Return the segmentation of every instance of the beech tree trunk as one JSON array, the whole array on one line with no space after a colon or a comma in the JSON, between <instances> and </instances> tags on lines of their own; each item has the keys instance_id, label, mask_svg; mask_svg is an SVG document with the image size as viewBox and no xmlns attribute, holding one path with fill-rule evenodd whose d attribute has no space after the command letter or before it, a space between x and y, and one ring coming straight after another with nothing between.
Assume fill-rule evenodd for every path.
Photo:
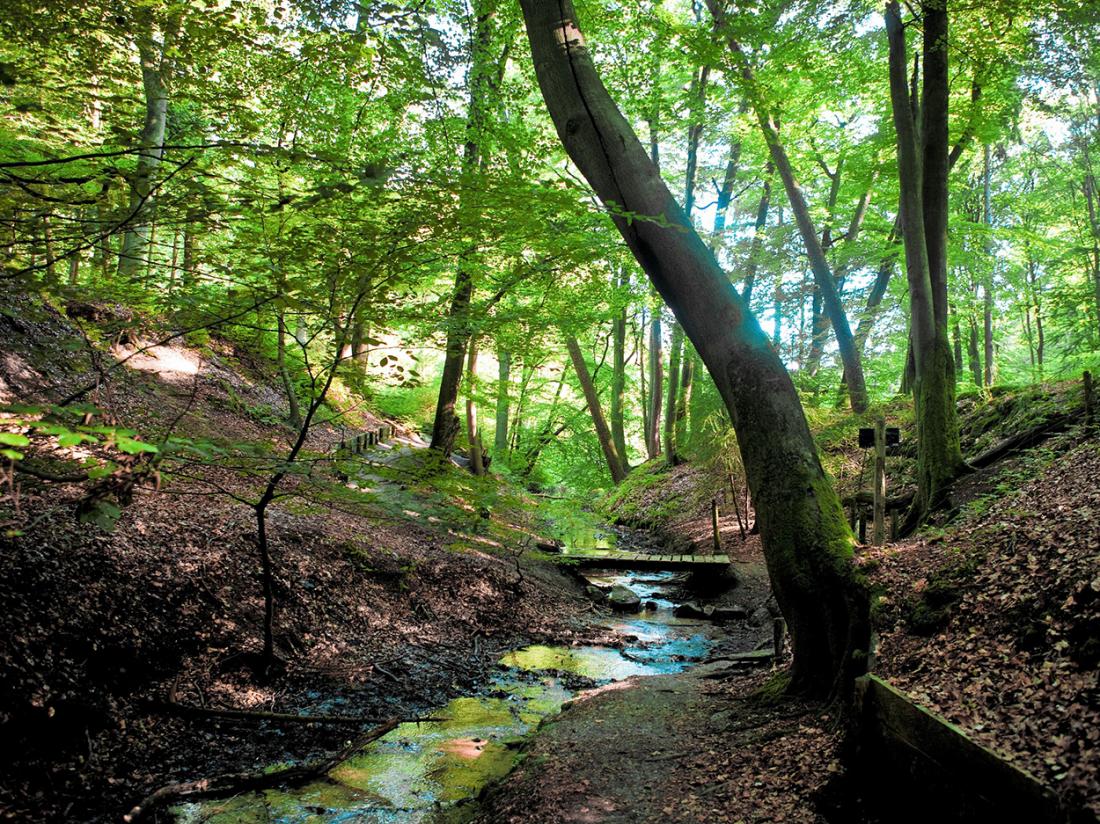
<instances>
[{"instance_id":1,"label":"beech tree trunk","mask_svg":"<svg viewBox=\"0 0 1100 824\"><path fill-rule=\"evenodd\" d=\"M981 353L979 347L977 322L972 314L969 318L968 357L969 367L972 381L976 387L980 389L983 384Z\"/></svg>"},{"instance_id":2,"label":"beech tree trunk","mask_svg":"<svg viewBox=\"0 0 1100 824\"><path fill-rule=\"evenodd\" d=\"M508 350L499 350L497 354L498 366L497 394L495 416L494 449L499 460L508 451L508 434L510 391L511 354Z\"/></svg>"},{"instance_id":3,"label":"beech tree trunk","mask_svg":"<svg viewBox=\"0 0 1100 824\"><path fill-rule=\"evenodd\" d=\"M155 35L156 24L150 11L142 10L135 14L136 23L141 28L136 37L140 62L145 104L144 124L141 132L136 167L130 179L129 219L122 237L117 271L121 280L132 280L145 264L149 249L150 217L153 207L153 178L163 156L163 148L167 119L168 97L168 80L174 61L169 57L180 22L176 11L160 33L162 43L157 45Z\"/></svg>"},{"instance_id":4,"label":"beech tree trunk","mask_svg":"<svg viewBox=\"0 0 1100 824\"><path fill-rule=\"evenodd\" d=\"M1100 199L1095 176L1090 173L1084 177L1083 190L1086 201L1092 237L1092 244L1090 260L1092 270L1098 326L1100 324L1100 207L1099 203Z\"/></svg>"},{"instance_id":5,"label":"beech tree trunk","mask_svg":"<svg viewBox=\"0 0 1100 824\"><path fill-rule=\"evenodd\" d=\"M625 305L616 315L613 321L613 365L611 389L610 416L611 429L613 441L625 469L629 470L625 433L624 417L625 373L625 349L627 320ZM619 285L622 285L622 275L619 275Z\"/></svg>"},{"instance_id":6,"label":"beech tree trunk","mask_svg":"<svg viewBox=\"0 0 1100 824\"><path fill-rule=\"evenodd\" d=\"M860 354L854 344L854 340L832 271L826 258L812 221L802 190L796 179L785 148L780 139L777 126L773 117L766 109L756 90L756 79L737 42L732 36L726 36L729 47L741 61L741 74L746 84L751 104L769 149L770 155L784 185L792 211L806 250L810 265L825 311L833 327L844 369L851 407L857 413L865 411L868 401ZM718 0L706 0L718 26L724 27L725 12Z\"/></svg>"},{"instance_id":7,"label":"beech tree trunk","mask_svg":"<svg viewBox=\"0 0 1100 824\"><path fill-rule=\"evenodd\" d=\"M666 463L670 466L675 466L678 462L676 435L676 423L677 403L679 392L681 357L684 340L684 336L682 328L678 322L674 322L671 335L668 389L664 420L664 451Z\"/></svg>"},{"instance_id":8,"label":"beech tree trunk","mask_svg":"<svg viewBox=\"0 0 1100 824\"><path fill-rule=\"evenodd\" d=\"M908 87L905 33L897 0L887 0L886 19L889 44L889 77L893 115L897 137L897 155L901 198L900 211L908 277L918 446L918 491L905 527L911 530L933 509L942 505L952 482L967 468L961 454L955 398L954 361L948 337L948 308L946 288L947 192L948 154L947 125L948 87L947 64L947 13L945 0L928 0L924 5L924 88L922 113L923 139L918 135Z\"/></svg>"},{"instance_id":9,"label":"beech tree trunk","mask_svg":"<svg viewBox=\"0 0 1100 824\"><path fill-rule=\"evenodd\" d=\"M725 228L727 212L733 196L733 189L737 176L741 151L741 141L734 141L731 145L729 157L721 186L717 195L713 228L712 248L719 246L721 241L721 235Z\"/></svg>"},{"instance_id":10,"label":"beech tree trunk","mask_svg":"<svg viewBox=\"0 0 1100 824\"><path fill-rule=\"evenodd\" d=\"M983 149L984 160L983 181L983 221L986 227L987 235L985 242L986 257L983 287L983 321L985 365L984 378L986 387L992 386L995 374L994 359L993 315L993 300L992 293L995 262L992 235L991 172L991 156L989 144L984 144Z\"/></svg>"},{"instance_id":11,"label":"beech tree trunk","mask_svg":"<svg viewBox=\"0 0 1100 824\"><path fill-rule=\"evenodd\" d=\"M746 305L750 305L760 258L762 244L764 239L771 195L771 177L773 165L769 162L767 174L763 182L761 195L758 205L754 226L754 232L750 245L749 257L746 266L742 290L742 297Z\"/></svg>"},{"instance_id":12,"label":"beech tree trunk","mask_svg":"<svg viewBox=\"0 0 1100 824\"><path fill-rule=\"evenodd\" d=\"M661 409L663 398L663 357L662 326L660 314L660 300L653 299L649 328L649 407L646 436L647 457L651 460L661 455L660 431Z\"/></svg>"},{"instance_id":13,"label":"beech tree trunk","mask_svg":"<svg viewBox=\"0 0 1100 824\"><path fill-rule=\"evenodd\" d=\"M460 425L455 409L457 402L466 350L472 331L469 314L474 291L474 283L469 267L460 262L456 276L448 318L446 348L441 384L434 417L430 447L445 457L451 454ZM475 29L472 38L472 63L470 71L470 100L466 128L466 140L462 161L463 176L467 179L466 192L473 188L471 178L476 174L482 161L481 136L487 113L491 69L489 51L493 28L492 0L479 0L474 3Z\"/></svg>"},{"instance_id":14,"label":"beech tree trunk","mask_svg":"<svg viewBox=\"0 0 1100 824\"><path fill-rule=\"evenodd\" d=\"M616 450L609 428L604 417L595 386L576 338L571 336L566 339L567 347L593 421L598 440L605 457L614 484L621 483L627 476L620 456Z\"/></svg>"},{"instance_id":15,"label":"beech tree trunk","mask_svg":"<svg viewBox=\"0 0 1100 824\"><path fill-rule=\"evenodd\" d=\"M611 218L636 258L679 321L712 376L736 430L749 483L760 520L763 546L777 601L789 624L794 654L791 687L812 694L847 693L854 675L865 670L869 640L868 595L851 562L853 539L838 498L823 471L793 383L759 325L665 185L638 138L603 86L586 47L571 1L521 0L540 88L565 149L603 202L616 208ZM619 209L656 219L628 221L616 215Z\"/></svg>"},{"instance_id":16,"label":"beech tree trunk","mask_svg":"<svg viewBox=\"0 0 1100 824\"><path fill-rule=\"evenodd\" d=\"M484 459L481 440L476 399L477 383L477 368L478 350L476 338L471 338L468 345L468 361L466 369L466 423L470 462L470 471L477 476L485 475Z\"/></svg>"},{"instance_id":17,"label":"beech tree trunk","mask_svg":"<svg viewBox=\"0 0 1100 824\"><path fill-rule=\"evenodd\" d=\"M688 442L688 418L690 410L693 388L696 355L685 341L682 359L682 369L680 381L680 393L675 412L675 442L682 446Z\"/></svg>"},{"instance_id":18,"label":"beech tree trunk","mask_svg":"<svg viewBox=\"0 0 1100 824\"><path fill-rule=\"evenodd\" d=\"M818 372L828 336L829 328L828 320L823 308L820 288L815 285L811 303L811 338L809 354L806 360L806 373L812 376ZM820 164L826 171L831 180L826 206L826 223L822 229L820 243L823 251L828 250L832 244L832 223L835 218L836 205L842 179L844 159L841 155L834 172L828 172L823 160ZM839 272L834 274L834 280L837 284L839 292L841 278Z\"/></svg>"}]
</instances>

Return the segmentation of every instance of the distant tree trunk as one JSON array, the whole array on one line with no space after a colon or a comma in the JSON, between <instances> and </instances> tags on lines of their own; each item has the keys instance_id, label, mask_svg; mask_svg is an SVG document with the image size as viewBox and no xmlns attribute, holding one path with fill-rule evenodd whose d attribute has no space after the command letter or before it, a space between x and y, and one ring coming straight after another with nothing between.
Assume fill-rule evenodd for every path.
<instances>
[{"instance_id":1,"label":"distant tree trunk","mask_svg":"<svg viewBox=\"0 0 1100 824\"><path fill-rule=\"evenodd\" d=\"M992 235L991 174L991 155L988 143L983 146L984 167L983 172L983 219L987 233L985 243L986 259L985 277L983 285L983 319L985 366L985 386L992 386L995 372L994 357L993 318L992 319L993 302L992 291L995 262Z\"/></svg>"},{"instance_id":2,"label":"distant tree trunk","mask_svg":"<svg viewBox=\"0 0 1100 824\"><path fill-rule=\"evenodd\" d=\"M510 450L514 451L519 448L523 427L523 416L526 410L526 404L529 392L530 384L535 372L535 367L528 358L524 358L522 363L520 389L511 425L510 444Z\"/></svg>"},{"instance_id":3,"label":"distant tree trunk","mask_svg":"<svg viewBox=\"0 0 1100 824\"><path fill-rule=\"evenodd\" d=\"M468 346L468 361L466 369L466 428L471 472L478 477L485 474L484 460L476 401L478 345L476 337L471 337Z\"/></svg>"},{"instance_id":4,"label":"distant tree trunk","mask_svg":"<svg viewBox=\"0 0 1100 824\"><path fill-rule=\"evenodd\" d=\"M301 427L302 419L296 390L291 378L286 358L286 340L287 334L284 310L280 304L277 309L277 357L276 364L288 404L288 420L291 426L297 429Z\"/></svg>"},{"instance_id":5,"label":"distant tree trunk","mask_svg":"<svg viewBox=\"0 0 1100 824\"><path fill-rule=\"evenodd\" d=\"M746 305L751 305L751 299L761 254L761 248L764 240L771 195L771 176L774 165L769 161L766 175L763 181L761 194L756 213L753 236L750 245L750 249L745 271L742 290L742 297Z\"/></svg>"},{"instance_id":6,"label":"distant tree trunk","mask_svg":"<svg viewBox=\"0 0 1100 824\"><path fill-rule=\"evenodd\" d=\"M68 274L68 284L71 288L77 286L79 281L80 257L79 253L70 254Z\"/></svg>"},{"instance_id":7,"label":"distant tree trunk","mask_svg":"<svg viewBox=\"0 0 1100 824\"><path fill-rule=\"evenodd\" d=\"M189 222L183 229L183 250L181 282L184 288L194 286L197 281L198 273L197 245L196 234L193 224Z\"/></svg>"},{"instance_id":8,"label":"distant tree trunk","mask_svg":"<svg viewBox=\"0 0 1100 824\"><path fill-rule=\"evenodd\" d=\"M178 230L173 230L172 235L172 241L169 271L168 293L171 297L175 292L178 275L179 253L179 246L180 234Z\"/></svg>"},{"instance_id":9,"label":"distant tree trunk","mask_svg":"<svg viewBox=\"0 0 1100 824\"><path fill-rule=\"evenodd\" d=\"M738 172L739 163L742 146L740 140L736 140L731 143L730 154L725 171L722 184L718 192L716 201L711 248L716 249L720 246L722 233L725 229L728 210L733 197L733 190Z\"/></svg>"},{"instance_id":10,"label":"distant tree trunk","mask_svg":"<svg viewBox=\"0 0 1100 824\"><path fill-rule=\"evenodd\" d=\"M846 378L851 406L854 412L863 412L867 407L867 394L860 354L854 345L854 340L832 270L826 258L812 221L801 187L796 179L785 148L779 137L778 128L773 117L766 109L756 89L756 78L737 41L729 34L726 42L741 64L740 71L773 162L784 185L792 211L806 250L812 272L826 312L833 327ZM724 26L724 11L717 0L706 0L718 26Z\"/></svg>"},{"instance_id":11,"label":"distant tree trunk","mask_svg":"<svg viewBox=\"0 0 1100 824\"><path fill-rule=\"evenodd\" d=\"M644 336L646 312L643 308L639 322L635 326L636 348L638 353L640 406L643 426L643 439L647 444L647 454L648 452L649 422L650 409L648 400L645 361L645 345Z\"/></svg>"},{"instance_id":12,"label":"distant tree trunk","mask_svg":"<svg viewBox=\"0 0 1100 824\"><path fill-rule=\"evenodd\" d=\"M45 261L45 281L48 287L55 287L58 283L55 252L52 234L50 217L49 214L43 214L41 220L42 233L43 237Z\"/></svg>"},{"instance_id":13,"label":"distant tree trunk","mask_svg":"<svg viewBox=\"0 0 1100 824\"><path fill-rule=\"evenodd\" d=\"M625 385L625 350L627 318L625 305L617 313L613 321L613 367L611 388L610 421L613 441L625 469L629 470L625 433L624 415ZM623 283L620 275L619 284Z\"/></svg>"},{"instance_id":14,"label":"distant tree trunk","mask_svg":"<svg viewBox=\"0 0 1100 824\"><path fill-rule=\"evenodd\" d=\"M823 309L821 290L815 284L811 304L811 334L810 349L805 365L806 373L812 376L816 375L819 369L829 331L829 322ZM826 204L826 222L822 229L820 244L823 251L828 250L832 244L832 222L835 218L836 206L842 178L844 159L841 155L834 171L829 172L822 159L821 164L830 180L830 186ZM833 274L839 291L841 279L838 272Z\"/></svg>"},{"instance_id":15,"label":"distant tree trunk","mask_svg":"<svg viewBox=\"0 0 1100 824\"><path fill-rule=\"evenodd\" d=\"M548 4L533 0L521 0L540 88L565 149L605 204L615 204L612 221L697 348L732 418L761 525L762 541L776 597L790 628L794 657L791 686L812 694L849 694L853 676L865 669L869 640L868 595L851 562L853 541L840 502L823 471L793 383L755 319L661 179L637 137L602 85L577 23L571 0ZM629 221L617 215L619 209L656 219ZM582 360L574 341L574 360Z\"/></svg>"},{"instance_id":16,"label":"distant tree trunk","mask_svg":"<svg viewBox=\"0 0 1100 824\"><path fill-rule=\"evenodd\" d=\"M511 353L507 350L499 350L497 355L498 367L497 393L495 415L494 450L499 460L508 450L508 435L510 387Z\"/></svg>"},{"instance_id":17,"label":"distant tree trunk","mask_svg":"<svg viewBox=\"0 0 1100 824\"><path fill-rule=\"evenodd\" d=\"M626 478L626 474L622 460L617 452L608 426L603 415L595 385L589 372L579 345L575 337L569 336L566 340L567 347L593 421L597 437L605 457L612 480L616 485Z\"/></svg>"},{"instance_id":18,"label":"distant tree trunk","mask_svg":"<svg viewBox=\"0 0 1100 824\"><path fill-rule=\"evenodd\" d=\"M689 344L685 341L680 382L680 393L675 412L675 443L681 447L688 442L688 418L692 397L696 355L691 349Z\"/></svg>"},{"instance_id":19,"label":"distant tree trunk","mask_svg":"<svg viewBox=\"0 0 1100 824\"><path fill-rule=\"evenodd\" d=\"M951 315L953 320L952 335L952 342L956 374L960 373L964 368L963 355L963 351L960 322L956 307L951 306Z\"/></svg>"},{"instance_id":20,"label":"distant tree trunk","mask_svg":"<svg viewBox=\"0 0 1100 824\"><path fill-rule=\"evenodd\" d=\"M859 237L872 195L874 176L871 183L861 196L843 239L845 246L854 245ZM830 321L824 312L820 312L819 323L824 326L824 332L815 332L814 342L823 353ZM838 290L842 294L850 263L845 263L837 266L834 273ZM854 344L862 358L866 333L860 338L860 330L868 316L865 311L860 318L854 338ZM823 232L822 246L827 249L834 243L828 226ZM817 354L818 365L813 366L815 374L820 363L821 354ZM840 168L839 163L836 176L839 177ZM846 386L842 375L842 387ZM883 284L883 293L886 285Z\"/></svg>"},{"instance_id":21,"label":"distant tree trunk","mask_svg":"<svg viewBox=\"0 0 1100 824\"><path fill-rule=\"evenodd\" d=\"M469 314L475 288L471 268L466 261L459 261L448 317L446 346L443 370L433 423L430 448L446 457L451 454L460 425L455 411L467 346L472 333ZM481 141L488 110L492 70L489 49L492 39L494 12L491 0L475 0L473 6L475 27L471 40L472 61L469 76L469 106L466 124L466 139L462 161L462 172L467 184L463 188L464 192L474 190L473 181L483 161Z\"/></svg>"},{"instance_id":22,"label":"distant tree trunk","mask_svg":"<svg viewBox=\"0 0 1100 824\"><path fill-rule=\"evenodd\" d=\"M559 375L554 395L546 421L536 438L534 443L530 449L526 450L524 466L521 472L521 477L528 478L532 473L543 450L563 429L555 430L556 413L564 383L565 371L563 368Z\"/></svg>"},{"instance_id":23,"label":"distant tree trunk","mask_svg":"<svg viewBox=\"0 0 1100 824\"><path fill-rule=\"evenodd\" d=\"M970 315L969 320L968 354L969 366L973 383L976 387L981 388L983 384L981 354L979 348L979 338L977 324L973 315Z\"/></svg>"},{"instance_id":24,"label":"distant tree trunk","mask_svg":"<svg viewBox=\"0 0 1100 824\"><path fill-rule=\"evenodd\" d=\"M654 294L649 329L649 400L648 429L646 436L647 455L650 461L661 454L660 430L661 406L663 399L663 352L662 329L660 310L660 299Z\"/></svg>"},{"instance_id":25,"label":"distant tree trunk","mask_svg":"<svg viewBox=\"0 0 1100 824\"><path fill-rule=\"evenodd\" d=\"M664 451L666 463L670 466L675 466L679 461L677 453L676 430L676 418L679 389L681 362L681 356L684 340L683 329L677 321L672 324L668 388L664 420Z\"/></svg>"},{"instance_id":26,"label":"distant tree trunk","mask_svg":"<svg viewBox=\"0 0 1100 824\"><path fill-rule=\"evenodd\" d=\"M140 152L137 157L136 167L130 179L129 219L122 238L118 264L118 275L124 282L133 280L146 261L149 245L149 217L153 210L153 179L162 158L168 107L168 85L174 62L172 56L179 22L179 11L164 25L160 34L161 43L157 44L156 26L151 12L146 8L135 13L135 21L141 29L136 35L145 101L144 123L139 140Z\"/></svg>"},{"instance_id":27,"label":"distant tree trunk","mask_svg":"<svg viewBox=\"0 0 1100 824\"><path fill-rule=\"evenodd\" d=\"M1091 261L1092 274L1098 326L1100 326L1100 206L1098 202L1100 198L1095 175L1090 172L1084 177L1083 192L1085 196L1092 238Z\"/></svg>"},{"instance_id":28,"label":"distant tree trunk","mask_svg":"<svg viewBox=\"0 0 1100 824\"><path fill-rule=\"evenodd\" d=\"M947 135L948 79L947 30L948 21L945 0L927 0L923 5L924 17L922 135L918 135L908 85L905 34L898 0L887 0L886 18L889 47L889 80L896 135L902 226L909 286L918 454L918 491L905 526L908 530L945 502L950 485L966 468L961 452L955 398L954 363L947 332L948 316L946 277L948 140Z\"/></svg>"},{"instance_id":29,"label":"distant tree trunk","mask_svg":"<svg viewBox=\"0 0 1100 824\"><path fill-rule=\"evenodd\" d=\"M1037 342L1035 356L1040 379L1043 377L1045 340L1042 316L1042 304L1038 282L1036 265L1031 253L1029 244L1025 244L1027 259L1027 272L1028 294L1030 306L1034 308L1034 314Z\"/></svg>"}]
</instances>

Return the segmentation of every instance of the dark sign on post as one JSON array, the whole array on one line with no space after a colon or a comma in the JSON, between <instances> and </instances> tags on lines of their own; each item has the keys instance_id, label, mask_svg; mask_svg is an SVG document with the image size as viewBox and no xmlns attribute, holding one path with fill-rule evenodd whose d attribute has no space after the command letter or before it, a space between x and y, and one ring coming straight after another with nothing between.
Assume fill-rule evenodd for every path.
<instances>
[{"instance_id":1,"label":"dark sign on post","mask_svg":"<svg viewBox=\"0 0 1100 824\"><path fill-rule=\"evenodd\" d=\"M875 430L873 426L859 429L859 448L864 449L869 449L875 447ZM887 427L885 430L885 444L888 446L896 446L900 444L900 429L897 427Z\"/></svg>"}]
</instances>

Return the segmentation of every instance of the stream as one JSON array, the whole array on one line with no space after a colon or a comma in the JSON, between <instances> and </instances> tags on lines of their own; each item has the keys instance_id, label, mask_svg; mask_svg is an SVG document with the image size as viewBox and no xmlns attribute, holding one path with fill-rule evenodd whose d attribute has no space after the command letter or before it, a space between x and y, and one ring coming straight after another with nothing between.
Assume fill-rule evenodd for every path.
<instances>
[{"instance_id":1,"label":"stream","mask_svg":"<svg viewBox=\"0 0 1100 824\"><path fill-rule=\"evenodd\" d=\"M459 697L425 715L446 720L402 724L330 772L324 780L300 787L241 795L228 800L186 804L175 809L178 820L192 824L243 824L247 823L314 824L337 822L462 822L476 813L475 799L487 784L507 774L517 763L523 743L544 719L559 712L563 704L584 690L632 677L679 672L705 659L725 632L709 621L680 618L673 615L685 574L659 571L616 571L586 570L584 578L604 589L620 584L633 590L649 608L637 614L599 615L592 623L609 628L623 641L622 649L609 646L527 646L504 654L489 684L477 694ZM566 547L612 549L617 535L609 530L587 528L566 536Z\"/></svg>"}]
</instances>

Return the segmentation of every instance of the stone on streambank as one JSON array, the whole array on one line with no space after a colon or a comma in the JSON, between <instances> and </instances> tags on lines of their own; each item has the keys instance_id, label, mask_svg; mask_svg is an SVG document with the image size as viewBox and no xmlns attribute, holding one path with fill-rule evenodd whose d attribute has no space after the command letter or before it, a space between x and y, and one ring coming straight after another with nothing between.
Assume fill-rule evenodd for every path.
<instances>
[{"instance_id":1,"label":"stone on streambank","mask_svg":"<svg viewBox=\"0 0 1100 824\"><path fill-rule=\"evenodd\" d=\"M608 596L608 603L614 611L635 613L641 611L641 601L638 595L628 588L621 585L615 585L611 590Z\"/></svg>"},{"instance_id":2,"label":"stone on streambank","mask_svg":"<svg viewBox=\"0 0 1100 824\"><path fill-rule=\"evenodd\" d=\"M720 622L746 619L749 614L746 608L739 605L723 606L701 605L693 600L677 606L673 612L676 617L710 620Z\"/></svg>"}]
</instances>

